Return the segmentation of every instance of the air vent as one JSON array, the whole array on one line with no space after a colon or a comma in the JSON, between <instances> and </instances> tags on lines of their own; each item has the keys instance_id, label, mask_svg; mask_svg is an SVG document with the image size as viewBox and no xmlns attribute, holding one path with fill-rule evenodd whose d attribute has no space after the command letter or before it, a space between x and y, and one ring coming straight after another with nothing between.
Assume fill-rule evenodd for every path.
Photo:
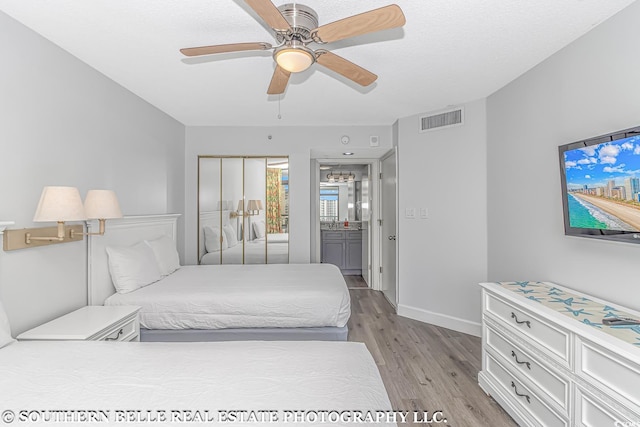
<instances>
[{"instance_id":1,"label":"air vent","mask_svg":"<svg viewBox=\"0 0 640 427\"><path fill-rule=\"evenodd\" d=\"M458 108L456 109L447 111L427 116L420 117L420 132L424 132L445 127L457 126L463 124L463 108Z\"/></svg>"}]
</instances>

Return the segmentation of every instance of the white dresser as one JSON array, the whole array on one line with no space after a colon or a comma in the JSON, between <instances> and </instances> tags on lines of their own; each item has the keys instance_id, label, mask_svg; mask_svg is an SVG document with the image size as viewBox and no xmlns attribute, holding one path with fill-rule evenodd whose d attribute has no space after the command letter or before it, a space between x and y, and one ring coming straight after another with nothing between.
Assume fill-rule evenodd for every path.
<instances>
[{"instance_id":1,"label":"white dresser","mask_svg":"<svg viewBox=\"0 0 640 427\"><path fill-rule=\"evenodd\" d=\"M86 306L18 335L17 339L21 341L46 340L51 341L70 340L119 341L140 341L138 314L140 307L134 306Z\"/></svg>"},{"instance_id":2,"label":"white dresser","mask_svg":"<svg viewBox=\"0 0 640 427\"><path fill-rule=\"evenodd\" d=\"M640 313L546 282L501 282L480 284L483 288L483 347L482 370L479 374L479 385L490 395L522 426L535 426L640 427L640 326L608 326L602 324L603 318L618 316L640 319Z\"/></svg>"}]
</instances>

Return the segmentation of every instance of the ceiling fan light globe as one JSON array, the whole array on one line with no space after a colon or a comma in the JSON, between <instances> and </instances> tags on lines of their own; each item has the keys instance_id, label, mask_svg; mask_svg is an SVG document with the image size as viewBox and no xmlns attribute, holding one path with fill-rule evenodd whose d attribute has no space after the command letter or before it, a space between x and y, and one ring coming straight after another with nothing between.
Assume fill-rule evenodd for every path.
<instances>
[{"instance_id":1,"label":"ceiling fan light globe","mask_svg":"<svg viewBox=\"0 0 640 427\"><path fill-rule=\"evenodd\" d=\"M307 69L314 63L315 59L311 53L301 48L287 48L279 50L275 54L275 59L278 65L285 70L293 73L305 71Z\"/></svg>"}]
</instances>

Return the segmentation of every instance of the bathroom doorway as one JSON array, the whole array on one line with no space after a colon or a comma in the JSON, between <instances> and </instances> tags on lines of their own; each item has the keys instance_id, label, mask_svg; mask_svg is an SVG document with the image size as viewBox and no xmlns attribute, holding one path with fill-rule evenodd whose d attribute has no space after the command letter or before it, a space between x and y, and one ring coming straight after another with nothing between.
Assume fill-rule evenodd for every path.
<instances>
[{"instance_id":1,"label":"bathroom doorway","mask_svg":"<svg viewBox=\"0 0 640 427\"><path fill-rule=\"evenodd\" d=\"M372 284L372 224L372 166L369 162L357 163L337 163L329 161L319 161L318 166L317 217L317 227L319 231L318 262L335 264L341 271L349 288L369 288Z\"/></svg>"}]
</instances>

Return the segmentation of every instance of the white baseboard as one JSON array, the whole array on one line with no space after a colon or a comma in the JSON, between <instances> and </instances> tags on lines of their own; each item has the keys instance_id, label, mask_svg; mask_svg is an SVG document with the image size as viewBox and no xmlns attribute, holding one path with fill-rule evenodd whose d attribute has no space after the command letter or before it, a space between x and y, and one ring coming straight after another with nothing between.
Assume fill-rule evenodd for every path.
<instances>
[{"instance_id":1,"label":"white baseboard","mask_svg":"<svg viewBox=\"0 0 640 427\"><path fill-rule=\"evenodd\" d=\"M482 336L482 327L481 323L473 322L444 314L432 312L427 310L410 306L398 304L397 314L401 316L427 323L453 330L475 336L480 337Z\"/></svg>"}]
</instances>

